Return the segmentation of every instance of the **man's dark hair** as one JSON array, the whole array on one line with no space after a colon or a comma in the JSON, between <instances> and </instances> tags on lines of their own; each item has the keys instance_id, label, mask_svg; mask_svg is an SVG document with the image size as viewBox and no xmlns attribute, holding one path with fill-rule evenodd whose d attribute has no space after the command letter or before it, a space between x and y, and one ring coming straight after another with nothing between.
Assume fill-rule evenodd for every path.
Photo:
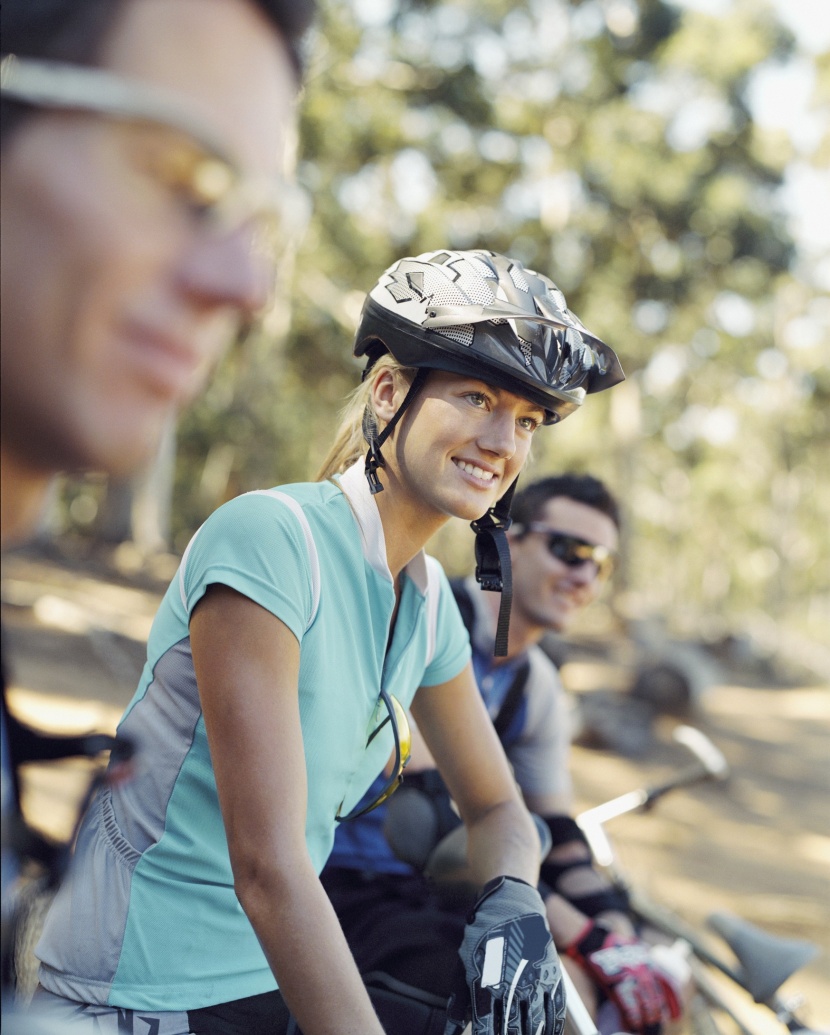
<instances>
[{"instance_id":1,"label":"man's dark hair","mask_svg":"<svg viewBox=\"0 0 830 1035\"><path fill-rule=\"evenodd\" d=\"M125 4L141 0L3 0L0 10L0 23L3 54L83 65L97 65L108 33ZM302 75L302 40L314 17L317 0L252 0L279 30L285 42L299 82ZM0 138L5 142L9 131L35 109L9 98L3 97L0 118Z\"/></svg>"},{"instance_id":2,"label":"man's dark hair","mask_svg":"<svg viewBox=\"0 0 830 1035\"><path fill-rule=\"evenodd\" d=\"M619 529L620 515L618 503L606 486L598 479L590 475L569 473L543 478L531 483L516 493L511 508L511 515L516 525L526 525L541 518L541 512L549 500L556 497L566 497L595 509L607 515Z\"/></svg>"}]
</instances>

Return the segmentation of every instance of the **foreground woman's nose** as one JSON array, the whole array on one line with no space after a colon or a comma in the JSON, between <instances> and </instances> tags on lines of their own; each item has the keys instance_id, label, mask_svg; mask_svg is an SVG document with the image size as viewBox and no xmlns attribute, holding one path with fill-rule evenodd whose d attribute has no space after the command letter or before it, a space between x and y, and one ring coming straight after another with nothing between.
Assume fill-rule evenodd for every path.
<instances>
[{"instance_id":1,"label":"foreground woman's nose","mask_svg":"<svg viewBox=\"0 0 830 1035\"><path fill-rule=\"evenodd\" d=\"M184 291L206 308L227 307L236 309L242 318L251 318L266 305L275 283L277 273L275 260L256 248L256 228L250 224L221 235L202 234L183 258L179 280Z\"/></svg>"}]
</instances>

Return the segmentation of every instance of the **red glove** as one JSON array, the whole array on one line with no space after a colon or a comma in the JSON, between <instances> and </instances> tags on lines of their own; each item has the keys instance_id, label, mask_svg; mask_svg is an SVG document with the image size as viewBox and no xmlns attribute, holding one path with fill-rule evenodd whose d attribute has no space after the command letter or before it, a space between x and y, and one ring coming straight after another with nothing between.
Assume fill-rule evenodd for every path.
<instances>
[{"instance_id":1,"label":"red glove","mask_svg":"<svg viewBox=\"0 0 830 1035\"><path fill-rule=\"evenodd\" d=\"M666 972L658 968L652 960L647 946L637 938L618 935L600 923L591 921L576 940L566 947L565 954L575 960L620 1011L627 1031L647 1035L656 1035L660 1032L663 1020L680 1018L682 1010L680 989Z\"/></svg>"}]
</instances>

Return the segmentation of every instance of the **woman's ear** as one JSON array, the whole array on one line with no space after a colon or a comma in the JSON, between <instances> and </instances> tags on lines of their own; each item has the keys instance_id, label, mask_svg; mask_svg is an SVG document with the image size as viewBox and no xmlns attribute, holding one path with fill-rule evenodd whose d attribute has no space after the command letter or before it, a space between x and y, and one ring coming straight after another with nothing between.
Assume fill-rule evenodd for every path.
<instances>
[{"instance_id":1,"label":"woman's ear","mask_svg":"<svg viewBox=\"0 0 830 1035\"><path fill-rule=\"evenodd\" d=\"M403 398L401 391L393 372L388 368L378 373L372 384L370 395L370 404L377 418L379 424L383 426L389 422L397 411Z\"/></svg>"}]
</instances>

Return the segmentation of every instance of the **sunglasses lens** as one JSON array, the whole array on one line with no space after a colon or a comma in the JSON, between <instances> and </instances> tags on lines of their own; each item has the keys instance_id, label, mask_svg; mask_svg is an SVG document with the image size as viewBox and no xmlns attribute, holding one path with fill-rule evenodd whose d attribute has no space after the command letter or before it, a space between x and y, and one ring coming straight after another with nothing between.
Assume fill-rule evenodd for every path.
<instances>
[{"instance_id":1,"label":"sunglasses lens","mask_svg":"<svg viewBox=\"0 0 830 1035\"><path fill-rule=\"evenodd\" d=\"M557 559L569 566L574 564L573 552L572 548L573 540L569 537L557 533L553 533L549 535L547 544L549 552Z\"/></svg>"},{"instance_id":2,"label":"sunglasses lens","mask_svg":"<svg viewBox=\"0 0 830 1035\"><path fill-rule=\"evenodd\" d=\"M406 712L401 704L393 695L389 695L392 713L397 727L400 758L397 775L402 778L402 771L409 761L411 756L412 738L411 729Z\"/></svg>"},{"instance_id":3,"label":"sunglasses lens","mask_svg":"<svg viewBox=\"0 0 830 1035\"><path fill-rule=\"evenodd\" d=\"M569 567L577 567L587 562L591 562L596 566L598 578L606 578L610 573L613 566L613 557L609 550L602 546L591 544L572 536L554 532L549 535L548 542L548 549L553 556Z\"/></svg>"},{"instance_id":4,"label":"sunglasses lens","mask_svg":"<svg viewBox=\"0 0 830 1035\"><path fill-rule=\"evenodd\" d=\"M366 805L363 798L347 815L341 815L342 803L335 817L340 822L350 820L366 814L386 802L400 785L403 779L403 771L411 756L412 737L411 729L406 712L398 700L382 689L380 699L385 704L388 714L369 736L367 747L386 725L391 722L395 746L395 756L393 768L389 778L380 791Z\"/></svg>"}]
</instances>

